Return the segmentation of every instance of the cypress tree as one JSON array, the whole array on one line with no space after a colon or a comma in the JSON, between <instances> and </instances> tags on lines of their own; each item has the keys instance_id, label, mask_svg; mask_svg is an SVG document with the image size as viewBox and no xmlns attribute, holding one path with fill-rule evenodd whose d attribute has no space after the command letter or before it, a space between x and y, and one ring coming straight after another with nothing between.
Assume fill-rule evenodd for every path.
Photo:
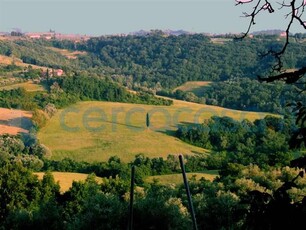
<instances>
[{"instance_id":1,"label":"cypress tree","mask_svg":"<svg viewBox=\"0 0 306 230\"><path fill-rule=\"evenodd\" d=\"M147 113L146 116L146 125L148 129L150 125L150 120L149 113Z\"/></svg>"}]
</instances>

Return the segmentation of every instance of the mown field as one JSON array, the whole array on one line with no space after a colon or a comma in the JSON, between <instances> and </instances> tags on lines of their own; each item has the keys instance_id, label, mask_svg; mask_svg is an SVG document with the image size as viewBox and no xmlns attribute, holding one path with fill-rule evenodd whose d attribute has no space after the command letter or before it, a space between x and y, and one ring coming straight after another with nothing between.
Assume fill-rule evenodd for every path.
<instances>
[{"instance_id":1,"label":"mown field","mask_svg":"<svg viewBox=\"0 0 306 230\"><path fill-rule=\"evenodd\" d=\"M133 160L135 155L142 153L146 156L151 157L166 157L170 154L176 155L181 154L207 154L208 151L188 144L183 142L174 136L176 130L178 125L186 123L201 123L206 119L214 115L219 116L229 116L239 120L245 119L254 120L259 118L263 118L266 114L262 113L244 112L220 108L221 107L203 105L175 100L173 106L155 106L131 104L107 102L82 102L63 110L59 111L38 134L38 139L52 151L52 159L59 160L68 157L75 160L91 162L96 161L106 161L112 156L119 156L125 163ZM146 114L150 113L150 127L146 128Z\"/></svg>"},{"instance_id":2,"label":"mown field","mask_svg":"<svg viewBox=\"0 0 306 230\"><path fill-rule=\"evenodd\" d=\"M84 181L87 179L88 175L88 174L79 173L61 172L52 172L55 182L58 182L60 186L60 191L63 193L69 190L72 186L73 181ZM38 176L39 179L42 179L44 175L44 172L36 172L38 173L33 173ZM98 177L96 177L96 181L99 183L102 183L102 178Z\"/></svg>"},{"instance_id":3,"label":"mown field","mask_svg":"<svg viewBox=\"0 0 306 230\"><path fill-rule=\"evenodd\" d=\"M181 90L187 92L191 92L195 94L195 95L199 97L203 96L203 93L205 89L205 87L210 86L208 85L212 82L206 81L189 81L178 87L174 89L174 91L179 90Z\"/></svg>"},{"instance_id":4,"label":"mown field","mask_svg":"<svg viewBox=\"0 0 306 230\"><path fill-rule=\"evenodd\" d=\"M19 133L28 133L30 129L32 127L31 116L32 118L32 113L27 111L10 109L2 108L0 108L0 135L7 134L15 135Z\"/></svg>"}]
</instances>

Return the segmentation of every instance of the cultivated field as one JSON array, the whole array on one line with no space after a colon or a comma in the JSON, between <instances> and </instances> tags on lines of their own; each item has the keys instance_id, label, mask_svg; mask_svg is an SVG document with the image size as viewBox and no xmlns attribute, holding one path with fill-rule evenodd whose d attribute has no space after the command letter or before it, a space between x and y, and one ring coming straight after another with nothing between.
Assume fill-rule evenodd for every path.
<instances>
[{"instance_id":1,"label":"cultivated field","mask_svg":"<svg viewBox=\"0 0 306 230\"><path fill-rule=\"evenodd\" d=\"M147 178L146 177L146 182L151 183L155 180L159 181L157 182L164 185L175 185L182 184L183 182L183 178L182 174L168 174L170 175L151 176ZM210 170L210 171L198 173L187 173L187 177L189 181L192 177L195 177L196 180L200 180L202 178L212 181L218 176L218 171L216 170Z\"/></svg>"},{"instance_id":2,"label":"cultivated field","mask_svg":"<svg viewBox=\"0 0 306 230\"><path fill-rule=\"evenodd\" d=\"M52 172L55 182L58 182L60 186L60 191L63 193L69 190L72 186L73 181L85 181L88 176L88 174L77 173L63 172ZM37 173L33 173L38 176L39 179L43 179L44 174L43 172L39 172ZM96 177L96 181L99 183L102 183L102 178L98 177Z\"/></svg>"},{"instance_id":3,"label":"cultivated field","mask_svg":"<svg viewBox=\"0 0 306 230\"><path fill-rule=\"evenodd\" d=\"M24 111L20 110L16 110L10 109L0 108L0 135L7 134L15 135L19 133L28 133L30 128L32 127L32 123L30 119L32 116L31 112Z\"/></svg>"},{"instance_id":4,"label":"cultivated field","mask_svg":"<svg viewBox=\"0 0 306 230\"><path fill-rule=\"evenodd\" d=\"M229 116L239 120L245 119L254 120L259 118L263 118L266 114L262 113L244 112L226 109L215 106L210 106L174 100L174 106L156 106L106 102L82 102L63 110L59 111L38 134L41 143L47 146L52 152L52 159L56 160L60 160L66 157L81 161L106 161L112 156L118 156L125 162L131 161L136 154L142 153L149 157L166 157L170 154L207 154L206 150L184 143L173 135L179 124L190 123L201 123L206 119L213 115L222 116ZM146 114L150 113L150 127L146 128Z\"/></svg>"},{"instance_id":5,"label":"cultivated field","mask_svg":"<svg viewBox=\"0 0 306 230\"><path fill-rule=\"evenodd\" d=\"M208 85L212 82L206 81L189 81L178 87L173 90L181 90L187 92L191 92L195 94L195 95L200 97L203 96L203 93L205 89L205 87L210 86Z\"/></svg>"},{"instance_id":6,"label":"cultivated field","mask_svg":"<svg viewBox=\"0 0 306 230\"><path fill-rule=\"evenodd\" d=\"M87 54L84 50L83 52L81 51L73 51L73 52L66 49L61 49L53 47L46 47L51 50L59 53L64 56L68 59L77 59L79 55L83 55Z\"/></svg>"}]
</instances>

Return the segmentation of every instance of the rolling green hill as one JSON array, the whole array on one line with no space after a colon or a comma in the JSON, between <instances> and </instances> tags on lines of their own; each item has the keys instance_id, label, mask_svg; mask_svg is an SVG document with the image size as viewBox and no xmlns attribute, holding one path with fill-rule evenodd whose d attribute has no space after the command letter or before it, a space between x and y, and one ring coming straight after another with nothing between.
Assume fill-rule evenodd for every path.
<instances>
[{"instance_id":1,"label":"rolling green hill","mask_svg":"<svg viewBox=\"0 0 306 230\"><path fill-rule=\"evenodd\" d=\"M80 161L106 161L112 156L118 156L125 162L131 161L136 154L142 153L146 156L151 157L165 157L170 154L206 154L206 150L185 143L173 136L179 124L188 123L200 123L213 115L222 116L229 116L239 120L246 119L253 120L264 117L267 114L261 113L256 113L244 112L226 109L220 107L203 105L174 100L174 106L157 106L133 104L108 102L81 102L64 110L60 110L38 134L41 143L47 146L52 152L52 159L56 160L60 160L67 157ZM150 113L150 128L146 127L146 113Z\"/></svg>"}]
</instances>

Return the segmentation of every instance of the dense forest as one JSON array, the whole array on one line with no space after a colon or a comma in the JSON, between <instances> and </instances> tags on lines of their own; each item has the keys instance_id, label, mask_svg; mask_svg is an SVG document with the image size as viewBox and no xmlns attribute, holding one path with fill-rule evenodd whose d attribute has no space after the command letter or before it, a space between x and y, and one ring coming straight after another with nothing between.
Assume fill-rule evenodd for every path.
<instances>
[{"instance_id":1,"label":"dense forest","mask_svg":"<svg viewBox=\"0 0 306 230\"><path fill-rule=\"evenodd\" d=\"M278 47L283 43L272 36L263 37L238 41L232 39L219 43L214 43L211 38L198 34L192 35L170 36L165 36L161 33L153 33L147 36L107 37L93 38L83 44L78 44L77 49L84 50L96 56L104 66L108 66L117 70L122 74L133 77L133 80L137 82L146 82L150 85L159 82L166 88L172 88L181 84L187 81L200 81L198 80L219 81L228 79L231 77L251 77L266 73L272 60L262 60L259 55L266 50ZM304 64L302 56L306 48L305 44L293 41L290 44L291 53L285 56L284 68L295 68Z\"/></svg>"},{"instance_id":2,"label":"dense forest","mask_svg":"<svg viewBox=\"0 0 306 230\"><path fill-rule=\"evenodd\" d=\"M233 78L225 81L217 82L212 82L207 86L201 88L201 92L196 94L192 92L184 91L179 89L174 91L170 90L165 90L157 91L156 94L159 95L186 101L194 102L204 104L221 106L222 107L246 111L256 111L269 112L277 114L286 114L290 113L291 109L289 105L293 101L298 101L305 102L306 100L305 94L303 94L300 85L289 85L282 82L268 83L261 82L247 78Z\"/></svg>"},{"instance_id":3,"label":"dense forest","mask_svg":"<svg viewBox=\"0 0 306 230\"><path fill-rule=\"evenodd\" d=\"M43 65L52 68L63 68L68 72L82 69L97 74L103 73L115 78L120 76L131 77L134 83L141 84L150 88L155 88L157 83L169 90L188 81L222 81L234 77L244 77L253 78L257 75L266 74L273 60L268 58L261 58L260 54L267 50L280 47L283 42L278 40L276 36L260 36L240 41L235 41L230 37L219 42L215 42L209 37L199 34L192 35L166 36L161 32L156 31L146 36L132 36L120 37L116 36L93 38L87 41L76 43L69 41L61 41L55 40L51 41L39 40L29 41L19 40L12 42L0 41L0 54L21 58L25 63ZM299 67L305 64L303 57L306 47L305 43L292 36L289 47L291 52L284 56L284 67L290 69ZM81 55L76 59L71 60L48 48L48 46L72 50L87 51L87 55Z\"/></svg>"},{"instance_id":4,"label":"dense forest","mask_svg":"<svg viewBox=\"0 0 306 230\"><path fill-rule=\"evenodd\" d=\"M263 119L254 121L254 123L244 120L240 122L236 121L229 117L216 117L214 116L202 124L188 125L182 125L177 131L177 136L183 140L194 145L220 152L225 152L227 158L231 158L229 162L236 162L244 165L255 164L261 167L268 165L274 166L277 165L288 165L291 159L293 161L293 152L288 150L291 137L297 128L293 119L285 119L269 116L268 116ZM218 164L216 159L215 163Z\"/></svg>"}]
</instances>

